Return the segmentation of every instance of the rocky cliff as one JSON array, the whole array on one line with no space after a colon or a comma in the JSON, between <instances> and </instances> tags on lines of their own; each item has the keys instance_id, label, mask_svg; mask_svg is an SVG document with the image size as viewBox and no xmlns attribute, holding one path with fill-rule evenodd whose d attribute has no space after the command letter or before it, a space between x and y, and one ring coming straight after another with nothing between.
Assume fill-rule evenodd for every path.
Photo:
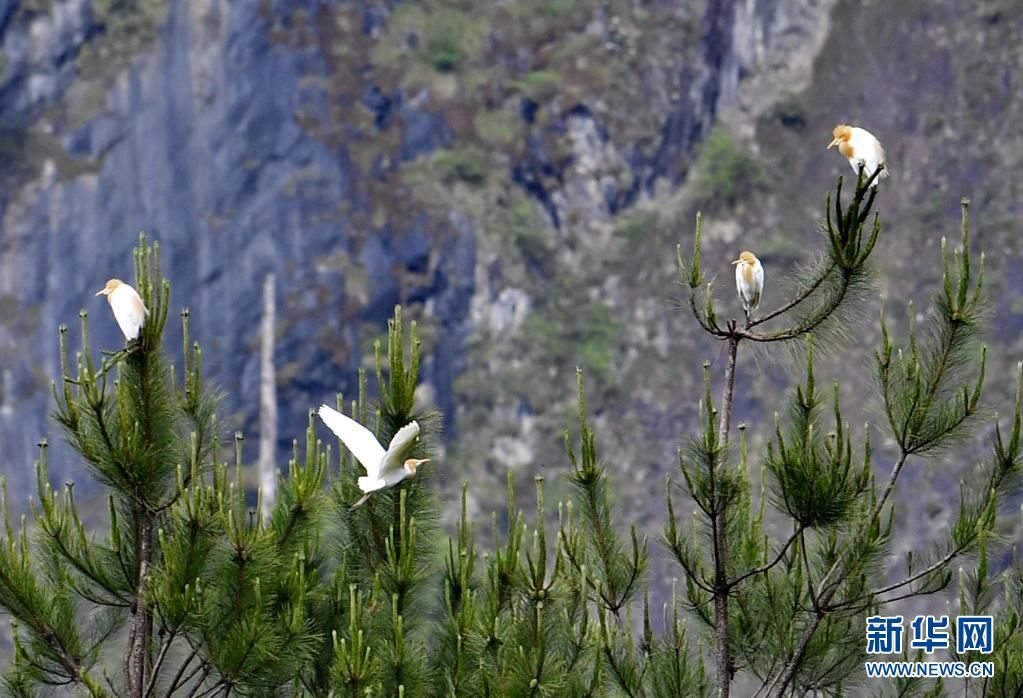
<instances>
[{"instance_id":1,"label":"rocky cliff","mask_svg":"<svg viewBox=\"0 0 1023 698\"><path fill-rule=\"evenodd\" d=\"M663 474L673 468L678 440L693 426L702 359L719 356L678 308L674 245L690 239L696 209L705 211L708 262L728 280L728 262L740 247L756 250L768 269L767 303L778 299L786 268L807 259L824 194L848 164L825 149L836 121L866 124L885 141L893 167L880 206L886 222L880 287L891 298L918 298L936 281L939 236L956 232L959 196L972 195L979 242L993 258L995 377L1020 353L1019 208L1020 115L1021 11L1016 2L853 2L849 0L616 0L412 1L0 0L0 463L20 495L28 491L36 439L48 433L49 381L57 372L57 326L89 310L94 347L118 346L118 331L95 293L110 276L130 276L130 250L142 229L159 240L176 305L191 307L194 336L204 344L208 376L225 388L228 425L254 436L257 429L260 297L265 275L277 275L277 359L281 464L311 407L341 391L353 394L356 368L367 365L393 305L400 302L424 327L426 396L445 412L449 448L442 467L473 481L479 507L503 484L505 470L558 473L566 463L557 433L573 424L575 365L584 367L604 454L640 520L658 519ZM787 364L762 355L741 360L738 418L754 424L754 444L767 438L777 396L792 382ZM862 374L873 334L868 324L832 373L849 379ZM848 381L848 399L869 417L871 395L862 381ZM75 460L64 457L50 465L56 477L81 479Z\"/></svg>"}]
</instances>

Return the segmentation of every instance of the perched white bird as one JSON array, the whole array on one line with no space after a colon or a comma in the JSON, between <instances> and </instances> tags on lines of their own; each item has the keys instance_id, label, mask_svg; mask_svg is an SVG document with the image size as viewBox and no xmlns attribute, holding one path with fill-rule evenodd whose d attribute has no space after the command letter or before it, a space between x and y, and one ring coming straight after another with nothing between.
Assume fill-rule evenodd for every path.
<instances>
[{"instance_id":1,"label":"perched white bird","mask_svg":"<svg viewBox=\"0 0 1023 698\"><path fill-rule=\"evenodd\" d=\"M862 128L841 124L833 128L833 139L827 149L837 146L841 154L847 158L854 171L858 173L861 163L865 169L865 176L870 177L881 164L886 165L874 183L875 188L879 180L888 176L885 152L881 144L873 134Z\"/></svg>"},{"instance_id":2,"label":"perched white bird","mask_svg":"<svg viewBox=\"0 0 1023 698\"><path fill-rule=\"evenodd\" d=\"M429 461L428 459L405 458L407 454L419 439L420 427L414 420L397 431L386 451L371 431L359 423L324 404L319 407L318 414L322 420L344 444L366 470L366 476L358 478L357 485L365 495L350 508L354 509L364 503L373 492L392 486L408 478L415 476L417 467Z\"/></svg>"},{"instance_id":3,"label":"perched white bird","mask_svg":"<svg viewBox=\"0 0 1023 698\"><path fill-rule=\"evenodd\" d=\"M752 311L756 309L760 301L764 284L764 270L758 258L749 251L743 251L737 260L731 262L736 265L735 276L738 294L748 321Z\"/></svg>"},{"instance_id":4,"label":"perched white bird","mask_svg":"<svg viewBox=\"0 0 1023 698\"><path fill-rule=\"evenodd\" d=\"M105 295L112 310L116 321L128 342L137 339L141 328L144 324L148 311L139 295L134 288L118 279L109 279L104 288L95 294L96 296Z\"/></svg>"}]
</instances>

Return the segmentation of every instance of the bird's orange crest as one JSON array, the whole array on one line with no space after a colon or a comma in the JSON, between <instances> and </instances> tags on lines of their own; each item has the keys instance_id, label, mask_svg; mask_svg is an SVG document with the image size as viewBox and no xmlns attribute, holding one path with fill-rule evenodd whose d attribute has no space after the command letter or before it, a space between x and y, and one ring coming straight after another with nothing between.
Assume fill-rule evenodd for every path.
<instances>
[{"instance_id":1,"label":"bird's orange crest","mask_svg":"<svg viewBox=\"0 0 1023 698\"><path fill-rule=\"evenodd\" d=\"M833 139L828 146L828 150L832 147L837 146L841 154L848 158L852 158L855 156L851 142L853 131L851 126L844 124L840 124L833 128Z\"/></svg>"},{"instance_id":2,"label":"bird's orange crest","mask_svg":"<svg viewBox=\"0 0 1023 698\"><path fill-rule=\"evenodd\" d=\"M845 124L839 124L833 128L833 135L834 139L846 141L850 139L852 135L852 127Z\"/></svg>"},{"instance_id":3,"label":"bird's orange crest","mask_svg":"<svg viewBox=\"0 0 1023 698\"><path fill-rule=\"evenodd\" d=\"M753 271L758 261L754 254L748 251L744 251L739 254L739 259L735 260L732 264L740 265L741 273L744 280L748 283L752 283L753 279Z\"/></svg>"},{"instance_id":4,"label":"bird's orange crest","mask_svg":"<svg viewBox=\"0 0 1023 698\"><path fill-rule=\"evenodd\" d=\"M114 278L107 281L103 289L96 293L97 296L102 295L106 295L108 296L119 287L123 285L123 282L119 279Z\"/></svg>"}]
</instances>

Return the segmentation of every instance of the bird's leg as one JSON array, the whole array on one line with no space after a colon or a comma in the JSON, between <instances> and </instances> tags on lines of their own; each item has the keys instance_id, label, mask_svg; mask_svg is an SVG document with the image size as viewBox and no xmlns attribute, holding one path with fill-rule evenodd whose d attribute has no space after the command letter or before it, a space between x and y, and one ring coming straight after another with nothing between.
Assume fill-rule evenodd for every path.
<instances>
[{"instance_id":1,"label":"bird's leg","mask_svg":"<svg viewBox=\"0 0 1023 698\"><path fill-rule=\"evenodd\" d=\"M349 508L349 512L353 511L365 503L374 492L370 492L365 494L356 502Z\"/></svg>"}]
</instances>

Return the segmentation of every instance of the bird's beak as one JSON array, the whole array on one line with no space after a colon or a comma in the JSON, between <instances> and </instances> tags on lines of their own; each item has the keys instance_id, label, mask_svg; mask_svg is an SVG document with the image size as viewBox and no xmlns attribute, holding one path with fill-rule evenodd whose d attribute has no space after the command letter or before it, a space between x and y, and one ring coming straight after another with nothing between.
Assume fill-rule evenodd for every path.
<instances>
[{"instance_id":1,"label":"bird's beak","mask_svg":"<svg viewBox=\"0 0 1023 698\"><path fill-rule=\"evenodd\" d=\"M742 262L744 260L739 259L731 262L731 264L738 264Z\"/></svg>"},{"instance_id":2,"label":"bird's beak","mask_svg":"<svg viewBox=\"0 0 1023 698\"><path fill-rule=\"evenodd\" d=\"M107 295L108 293L107 289L105 288L99 291L94 295L96 296Z\"/></svg>"},{"instance_id":3,"label":"bird's beak","mask_svg":"<svg viewBox=\"0 0 1023 698\"><path fill-rule=\"evenodd\" d=\"M828 145L827 149L831 149L833 147L837 146L841 143L840 142L838 138L836 138L832 140L832 142Z\"/></svg>"},{"instance_id":4,"label":"bird's beak","mask_svg":"<svg viewBox=\"0 0 1023 698\"><path fill-rule=\"evenodd\" d=\"M411 470L411 474L415 475L418 467L423 464L429 462L430 459L415 459L414 458L406 460L406 466Z\"/></svg>"}]
</instances>

